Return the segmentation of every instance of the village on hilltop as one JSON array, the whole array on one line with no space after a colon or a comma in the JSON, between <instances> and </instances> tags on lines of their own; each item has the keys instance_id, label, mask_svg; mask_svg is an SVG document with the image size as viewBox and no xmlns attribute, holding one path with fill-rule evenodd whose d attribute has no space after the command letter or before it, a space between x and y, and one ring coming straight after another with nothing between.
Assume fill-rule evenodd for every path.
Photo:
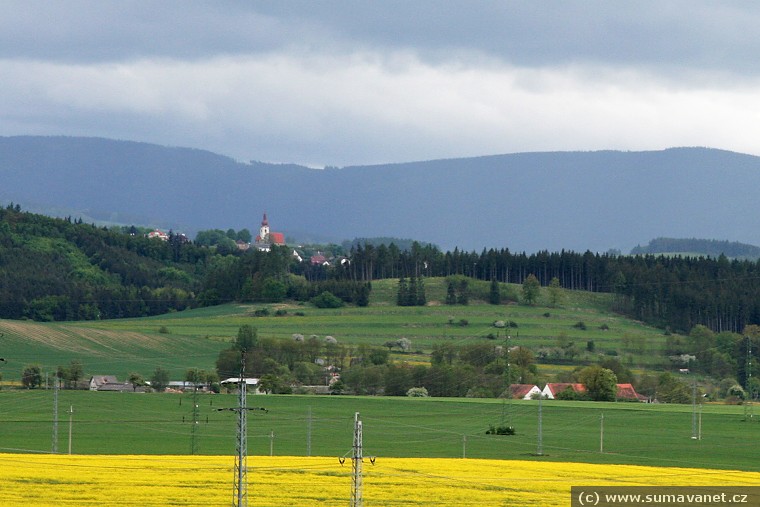
<instances>
[{"instance_id":1,"label":"village on hilltop","mask_svg":"<svg viewBox=\"0 0 760 507\"><path fill-rule=\"evenodd\" d=\"M266 213L264 211L258 234L252 242L248 242L238 239L236 243L238 250L245 251L254 248L259 251L270 252L273 246L282 247L287 246L284 233L272 231L269 225L269 221ZM329 259L319 250L309 257L309 262L313 265L329 266L335 263L340 263L345 262L345 259ZM159 229L155 229L147 234L147 238L153 238L169 242L170 234ZM295 248L291 251L293 256L298 262L304 262L304 255ZM179 235L186 241L190 241L184 234Z\"/></svg>"}]
</instances>

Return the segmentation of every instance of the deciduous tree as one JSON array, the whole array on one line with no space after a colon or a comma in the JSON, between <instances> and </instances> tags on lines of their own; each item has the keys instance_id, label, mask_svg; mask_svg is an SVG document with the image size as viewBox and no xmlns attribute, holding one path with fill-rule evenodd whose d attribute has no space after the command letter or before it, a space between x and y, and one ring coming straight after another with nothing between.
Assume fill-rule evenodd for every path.
<instances>
[{"instance_id":1,"label":"deciduous tree","mask_svg":"<svg viewBox=\"0 0 760 507\"><path fill-rule=\"evenodd\" d=\"M534 274L530 274L525 280L522 285L522 293L524 302L529 305L535 305L538 299L540 291L540 283Z\"/></svg>"},{"instance_id":2,"label":"deciduous tree","mask_svg":"<svg viewBox=\"0 0 760 507\"><path fill-rule=\"evenodd\" d=\"M585 368L578 374L579 382L585 385L590 398L595 401L614 401L617 393L617 377L613 371L598 365L593 365Z\"/></svg>"}]
</instances>

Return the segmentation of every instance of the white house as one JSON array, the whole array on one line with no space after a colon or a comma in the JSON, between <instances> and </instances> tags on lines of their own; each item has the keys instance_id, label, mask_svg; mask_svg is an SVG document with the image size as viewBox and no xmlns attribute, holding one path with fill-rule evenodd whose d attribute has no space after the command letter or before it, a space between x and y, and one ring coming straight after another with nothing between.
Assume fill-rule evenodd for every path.
<instances>
[{"instance_id":1,"label":"white house","mask_svg":"<svg viewBox=\"0 0 760 507\"><path fill-rule=\"evenodd\" d=\"M512 399L517 399L530 400L537 396L541 395L541 389L537 385L527 384L511 384L509 387L509 394Z\"/></svg>"},{"instance_id":2,"label":"white house","mask_svg":"<svg viewBox=\"0 0 760 507\"><path fill-rule=\"evenodd\" d=\"M258 386L259 382L259 378L245 378L243 379L246 384L246 391L255 394L267 394L260 390ZM240 377L233 377L222 380L220 383L226 387L232 387L232 383L236 385L240 383Z\"/></svg>"}]
</instances>

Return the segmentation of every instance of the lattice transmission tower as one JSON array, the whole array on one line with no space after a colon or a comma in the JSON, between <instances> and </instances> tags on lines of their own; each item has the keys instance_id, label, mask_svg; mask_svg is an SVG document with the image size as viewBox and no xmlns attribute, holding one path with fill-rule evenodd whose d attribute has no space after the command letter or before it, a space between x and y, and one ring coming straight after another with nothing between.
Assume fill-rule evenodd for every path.
<instances>
[{"instance_id":1,"label":"lattice transmission tower","mask_svg":"<svg viewBox=\"0 0 760 507\"><path fill-rule=\"evenodd\" d=\"M251 410L259 410L267 412L266 408L252 407L247 407L246 390L246 381L243 374L245 361L245 355L243 355L241 372L238 381L239 391L238 406L231 408L217 408L218 411L229 411L236 412L238 416L237 424L236 451L234 470L233 487L233 507L247 507L248 503L247 484L248 486L247 475L247 413Z\"/></svg>"}]
</instances>

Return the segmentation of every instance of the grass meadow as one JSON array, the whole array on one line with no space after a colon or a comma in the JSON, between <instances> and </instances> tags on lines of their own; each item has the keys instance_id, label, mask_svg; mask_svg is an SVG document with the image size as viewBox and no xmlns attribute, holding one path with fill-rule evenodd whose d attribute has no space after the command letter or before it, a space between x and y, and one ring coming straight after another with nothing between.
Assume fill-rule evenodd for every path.
<instances>
[{"instance_id":1,"label":"grass meadow","mask_svg":"<svg viewBox=\"0 0 760 507\"><path fill-rule=\"evenodd\" d=\"M363 422L365 455L416 458L467 458L647 465L669 467L693 467L760 471L756 442L760 436L760 413L749 422L742 406L707 404L696 413L697 439L692 439L692 406L682 405L545 401L541 402L541 444L538 437L539 401L476 399L458 399L330 396L249 395L248 406L268 409L248 414L249 455L344 457L352 448L354 412L359 412ZM69 409L73 406L71 447L74 454L136 454L179 455L192 453L194 437L198 455L235 455L236 414L216 409L237 406L235 394L197 396L199 422L193 431L193 395L59 391L58 444L59 454L68 452ZM0 392L0 452L48 452L52 451L53 412L53 391L4 390ZM511 424L518 430L515 436L485 435L490 425Z\"/></svg>"},{"instance_id":2,"label":"grass meadow","mask_svg":"<svg viewBox=\"0 0 760 507\"><path fill-rule=\"evenodd\" d=\"M377 346L405 337L411 340L413 353L408 355L393 354L396 361L425 361L434 344L447 342L457 345L497 340L501 342L509 335L509 346L556 347L560 341L573 342L588 361L606 354L615 354L631 369L662 367L665 337L662 331L625 318L611 311L611 295L566 291L560 305L552 309L541 302L535 306L516 304L489 305L474 297L470 305L444 305L445 291L443 278L426 281L429 304L424 307L399 307L394 305L396 282L392 280L374 281L370 306L363 308L319 309L307 304L231 304L185 311L147 318L81 322L45 323L0 320L1 351L7 362L0 369L5 382L19 380L25 364L38 364L49 373L75 359L82 362L86 374L113 374L124 380L130 372L138 372L147 379L158 366L168 370L174 380L181 380L188 368L213 370L219 351L229 346L241 325L247 324L256 328L259 336L290 339L294 333L323 338L329 335L348 346L364 344ZM568 366L552 364L538 366L549 374L565 370ZM498 329L492 325L497 320L514 322L517 327ZM487 287L475 285L475 294L487 297ZM517 295L519 286L505 285L503 291ZM270 309L270 315L263 318L254 314L262 308ZM594 342L594 353L586 353L589 342ZM285 316L273 316L277 309L286 311ZM581 321L586 329L577 327Z\"/></svg>"}]
</instances>

